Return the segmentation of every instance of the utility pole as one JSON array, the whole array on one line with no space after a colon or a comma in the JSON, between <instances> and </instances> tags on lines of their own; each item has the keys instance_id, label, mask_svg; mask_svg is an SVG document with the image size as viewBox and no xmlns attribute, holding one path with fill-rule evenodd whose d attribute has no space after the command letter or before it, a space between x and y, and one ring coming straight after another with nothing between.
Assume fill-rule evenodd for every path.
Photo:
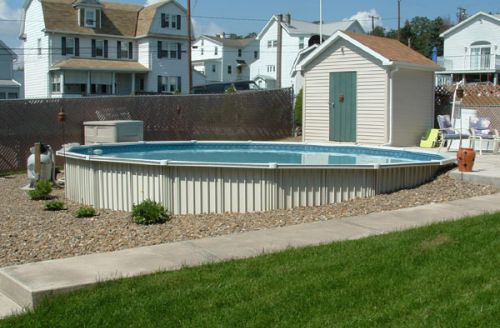
<instances>
[{"instance_id":1,"label":"utility pole","mask_svg":"<svg viewBox=\"0 0 500 328\"><path fill-rule=\"evenodd\" d=\"M191 1L187 0L187 23L188 43L188 47L187 51L188 57L188 92L190 95L192 88L193 84L192 77L192 55L191 51L192 45L192 41L191 20Z\"/></svg>"},{"instance_id":2,"label":"utility pole","mask_svg":"<svg viewBox=\"0 0 500 328\"><path fill-rule=\"evenodd\" d=\"M377 16L370 15L367 17L371 18L372 26L372 34L373 34L375 26L375 19L377 19L378 21L379 17Z\"/></svg>"},{"instance_id":3,"label":"utility pole","mask_svg":"<svg viewBox=\"0 0 500 328\"><path fill-rule=\"evenodd\" d=\"M457 23L459 23L463 21L466 17L466 9L461 7L458 7L457 10Z\"/></svg>"},{"instance_id":4,"label":"utility pole","mask_svg":"<svg viewBox=\"0 0 500 328\"><path fill-rule=\"evenodd\" d=\"M323 38L322 32L323 18L323 0L320 0L320 14L319 29L320 41L320 45L322 44Z\"/></svg>"},{"instance_id":5,"label":"utility pole","mask_svg":"<svg viewBox=\"0 0 500 328\"><path fill-rule=\"evenodd\" d=\"M401 0L396 0L398 1L397 10L397 38L399 42L400 40L400 17L401 19L400 12L400 7Z\"/></svg>"},{"instance_id":6,"label":"utility pole","mask_svg":"<svg viewBox=\"0 0 500 328\"><path fill-rule=\"evenodd\" d=\"M276 86L277 88L281 88L282 71L282 47L283 37L282 39L283 33L283 29L282 25L283 21L283 14L280 14L276 16L278 21L277 28L278 28L277 35L277 54L276 75Z\"/></svg>"}]
</instances>

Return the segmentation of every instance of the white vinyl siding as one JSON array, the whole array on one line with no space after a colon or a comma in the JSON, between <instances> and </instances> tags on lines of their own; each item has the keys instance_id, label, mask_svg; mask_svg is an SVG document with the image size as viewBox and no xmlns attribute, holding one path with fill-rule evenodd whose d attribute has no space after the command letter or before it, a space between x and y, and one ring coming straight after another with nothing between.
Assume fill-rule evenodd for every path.
<instances>
[{"instance_id":1,"label":"white vinyl siding","mask_svg":"<svg viewBox=\"0 0 500 328\"><path fill-rule=\"evenodd\" d=\"M394 76L394 114L393 145L399 146L417 145L423 133L428 129L433 127L434 107L433 72L430 72L400 69Z\"/></svg>"},{"instance_id":2,"label":"white vinyl siding","mask_svg":"<svg viewBox=\"0 0 500 328\"><path fill-rule=\"evenodd\" d=\"M303 137L305 142L318 141L329 141L329 77L331 72L350 72L355 71L357 75L357 142L364 144L383 144L387 142L387 94L388 78L386 70L377 64L375 59L370 58L358 49L344 41L340 41L333 47L327 50L315 60L306 67L303 118Z\"/></svg>"}]
</instances>

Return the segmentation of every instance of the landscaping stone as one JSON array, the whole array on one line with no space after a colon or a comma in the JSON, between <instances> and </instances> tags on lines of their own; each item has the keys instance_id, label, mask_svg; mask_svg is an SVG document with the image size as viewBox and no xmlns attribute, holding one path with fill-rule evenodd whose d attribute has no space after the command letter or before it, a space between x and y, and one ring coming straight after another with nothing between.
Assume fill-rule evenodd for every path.
<instances>
[{"instance_id":1,"label":"landscaping stone","mask_svg":"<svg viewBox=\"0 0 500 328\"><path fill-rule=\"evenodd\" d=\"M0 178L0 187L3 192L0 198L0 267L31 262L81 255L184 240L188 240L247 231L264 229L317 221L321 221L421 205L436 202L442 202L495 193L496 189L489 186L480 186L452 179L446 175L441 175L433 181L417 188L363 199L358 199L342 203L314 207L256 213L244 213L192 215L174 216L166 224L143 226L132 223L129 213L106 210L98 210L98 216L90 218L75 218L74 213L81 205L67 201L67 210L58 212L44 211L44 201L33 201L19 188L27 183L24 175ZM63 190L54 190L52 194L63 200Z\"/></svg>"}]
</instances>

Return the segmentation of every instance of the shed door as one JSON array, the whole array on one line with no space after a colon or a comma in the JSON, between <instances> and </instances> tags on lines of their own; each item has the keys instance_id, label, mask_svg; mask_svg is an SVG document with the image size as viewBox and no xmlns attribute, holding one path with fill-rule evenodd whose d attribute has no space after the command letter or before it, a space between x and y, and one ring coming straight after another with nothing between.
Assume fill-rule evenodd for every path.
<instances>
[{"instance_id":1,"label":"shed door","mask_svg":"<svg viewBox=\"0 0 500 328\"><path fill-rule=\"evenodd\" d=\"M332 72L330 75L329 96L330 110L329 120L330 118L329 129L329 133L330 141L349 142L356 142L356 100L357 96L356 91L356 72Z\"/></svg>"}]
</instances>

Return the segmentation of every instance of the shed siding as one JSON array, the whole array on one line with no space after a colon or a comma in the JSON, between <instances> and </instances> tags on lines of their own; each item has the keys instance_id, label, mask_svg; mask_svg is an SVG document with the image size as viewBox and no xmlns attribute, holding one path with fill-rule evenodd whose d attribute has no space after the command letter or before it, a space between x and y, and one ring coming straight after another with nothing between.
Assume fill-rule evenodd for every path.
<instances>
[{"instance_id":1,"label":"shed siding","mask_svg":"<svg viewBox=\"0 0 500 328\"><path fill-rule=\"evenodd\" d=\"M421 137L426 130L433 127L434 107L433 72L400 69L394 76L394 126L393 145L398 146L410 146L417 145Z\"/></svg>"},{"instance_id":2,"label":"shed siding","mask_svg":"<svg viewBox=\"0 0 500 328\"><path fill-rule=\"evenodd\" d=\"M369 57L356 47L342 40L322 54L306 67L305 76L304 109L304 142L329 141L329 76L330 72L342 72L355 71L357 75L357 142L365 144L384 144L387 140L387 128L386 124L387 112L387 88L388 80L386 70L381 67L374 58Z\"/></svg>"}]
</instances>

